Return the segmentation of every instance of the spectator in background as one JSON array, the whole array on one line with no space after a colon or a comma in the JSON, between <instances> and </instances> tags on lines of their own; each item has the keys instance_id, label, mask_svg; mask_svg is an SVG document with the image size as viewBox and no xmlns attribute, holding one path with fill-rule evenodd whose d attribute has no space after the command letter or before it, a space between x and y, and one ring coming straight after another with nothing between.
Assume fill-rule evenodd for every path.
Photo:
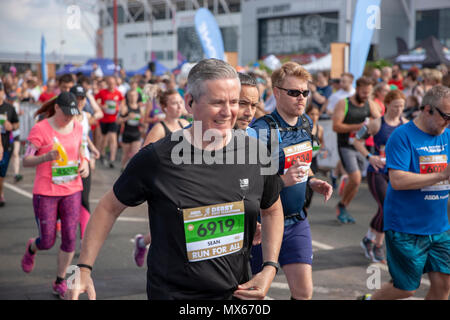
<instances>
[{"instance_id":1,"label":"spectator in background","mask_svg":"<svg viewBox=\"0 0 450 320\"><path fill-rule=\"evenodd\" d=\"M433 69L425 71L424 76L424 91L425 93L432 88L442 83L442 78L443 78L442 74L439 70Z\"/></svg>"},{"instance_id":2,"label":"spectator in background","mask_svg":"<svg viewBox=\"0 0 450 320\"><path fill-rule=\"evenodd\" d=\"M74 80L71 74L65 74L61 76L58 81L58 85L60 90L60 92L69 92L71 88L72 88L74 84Z\"/></svg>"},{"instance_id":3,"label":"spectator in background","mask_svg":"<svg viewBox=\"0 0 450 320\"><path fill-rule=\"evenodd\" d=\"M38 101L41 105L42 104L54 97L57 96L57 89L56 80L53 78L49 78L47 82L47 84L46 88L41 94L39 97Z\"/></svg>"},{"instance_id":4,"label":"spectator in background","mask_svg":"<svg viewBox=\"0 0 450 320\"><path fill-rule=\"evenodd\" d=\"M318 106L319 110L321 109L323 105L327 102L328 98L332 95L332 89L328 82L328 75L324 72L318 72L314 78L315 83L309 82L309 88L311 92L312 102Z\"/></svg>"},{"instance_id":5,"label":"spectator in background","mask_svg":"<svg viewBox=\"0 0 450 320\"><path fill-rule=\"evenodd\" d=\"M331 95L326 103L322 107L321 114L325 111L330 116L333 114L336 104L341 100L351 96L355 93L355 88L353 88L352 83L354 78L353 74L349 73L342 73L340 80L340 89Z\"/></svg>"},{"instance_id":6,"label":"spectator in background","mask_svg":"<svg viewBox=\"0 0 450 320\"><path fill-rule=\"evenodd\" d=\"M130 87L128 84L129 83L124 83L121 77L117 76L115 77L117 85L117 90L121 92L121 93L125 98L125 96L128 91Z\"/></svg>"},{"instance_id":7,"label":"spectator in background","mask_svg":"<svg viewBox=\"0 0 450 320\"><path fill-rule=\"evenodd\" d=\"M93 70L91 74L92 79L93 78L95 77L99 78L103 78L104 75L102 70L100 66L99 66L95 63L93 63L92 66Z\"/></svg>"},{"instance_id":8,"label":"spectator in background","mask_svg":"<svg viewBox=\"0 0 450 320\"><path fill-rule=\"evenodd\" d=\"M379 106L381 114L381 116L383 116L385 112L384 98L390 90L390 88L388 84L384 82L379 82L381 83L376 84L374 88L372 93L373 95L373 101Z\"/></svg>"},{"instance_id":9,"label":"spectator in background","mask_svg":"<svg viewBox=\"0 0 450 320\"><path fill-rule=\"evenodd\" d=\"M412 120L417 116L419 112L419 108L420 104L418 99L415 95L411 95L406 98L405 110L404 108L403 116L408 120Z\"/></svg>"},{"instance_id":10,"label":"spectator in background","mask_svg":"<svg viewBox=\"0 0 450 320\"><path fill-rule=\"evenodd\" d=\"M373 83L376 84L379 82L382 82L381 73L380 69L376 68L375 67L372 71L371 76Z\"/></svg>"},{"instance_id":11,"label":"spectator in background","mask_svg":"<svg viewBox=\"0 0 450 320\"><path fill-rule=\"evenodd\" d=\"M392 79L392 68L388 66L386 66L382 68L381 73L381 80L387 83Z\"/></svg>"},{"instance_id":12,"label":"spectator in background","mask_svg":"<svg viewBox=\"0 0 450 320\"><path fill-rule=\"evenodd\" d=\"M419 83L417 77L418 79L418 71L417 69L413 69L409 71L408 72L403 82L404 90L403 88L403 93L404 93L406 97L413 96L419 101L419 105L421 101L424 94L424 91L422 87Z\"/></svg>"},{"instance_id":13,"label":"spectator in background","mask_svg":"<svg viewBox=\"0 0 450 320\"><path fill-rule=\"evenodd\" d=\"M396 86L396 88L402 91L404 89L403 86L403 77L401 73L401 69L400 69L399 65L394 65L392 68L392 77L388 83L390 86L391 84L391 89L395 90L394 89L392 86Z\"/></svg>"},{"instance_id":14,"label":"spectator in background","mask_svg":"<svg viewBox=\"0 0 450 320\"><path fill-rule=\"evenodd\" d=\"M340 89L340 79L330 79L330 84L332 88L332 93L334 93Z\"/></svg>"},{"instance_id":15,"label":"spectator in background","mask_svg":"<svg viewBox=\"0 0 450 320\"><path fill-rule=\"evenodd\" d=\"M8 168L11 152L12 154L13 145L11 142L10 138L13 131L19 129L19 119L14 107L8 103L5 102L5 93L3 83L0 83L0 128L2 144L3 148L2 159L0 162L0 207L3 207L5 204L3 189L4 180Z\"/></svg>"},{"instance_id":16,"label":"spectator in background","mask_svg":"<svg viewBox=\"0 0 450 320\"><path fill-rule=\"evenodd\" d=\"M444 77L443 75L442 84L443 86L450 87L450 73L447 73Z\"/></svg>"}]
</instances>

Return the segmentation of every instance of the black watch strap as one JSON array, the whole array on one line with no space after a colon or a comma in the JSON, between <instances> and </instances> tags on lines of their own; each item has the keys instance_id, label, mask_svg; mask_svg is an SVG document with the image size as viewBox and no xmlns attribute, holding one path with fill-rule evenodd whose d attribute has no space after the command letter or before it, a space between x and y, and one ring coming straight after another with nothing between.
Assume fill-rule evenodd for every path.
<instances>
[{"instance_id":1,"label":"black watch strap","mask_svg":"<svg viewBox=\"0 0 450 320\"><path fill-rule=\"evenodd\" d=\"M262 269L266 266L271 266L275 268L276 269L276 273L278 273L279 267L280 267L278 263L276 262L271 261L267 261L262 264Z\"/></svg>"}]
</instances>

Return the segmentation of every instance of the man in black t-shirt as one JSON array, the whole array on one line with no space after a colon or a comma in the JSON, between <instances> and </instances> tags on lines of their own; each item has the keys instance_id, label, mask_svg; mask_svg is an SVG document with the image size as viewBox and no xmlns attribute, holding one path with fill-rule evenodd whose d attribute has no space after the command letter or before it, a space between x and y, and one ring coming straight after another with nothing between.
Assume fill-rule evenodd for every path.
<instances>
[{"instance_id":1,"label":"man in black t-shirt","mask_svg":"<svg viewBox=\"0 0 450 320\"><path fill-rule=\"evenodd\" d=\"M149 299L264 299L278 268L277 260L282 238L284 221L279 194L284 185L277 173L271 174L261 157L268 152L264 145L238 131L233 131L239 107L240 84L236 70L222 60L208 59L200 62L190 70L185 98L188 111L194 115L194 124L189 128L175 132L153 144L144 147L130 162L111 190L101 200L92 216L87 228L79 261L80 273L80 286L68 291L68 298L77 299L80 293L87 292L90 299L96 298L90 272L97 255L115 220L127 206L136 206L147 200L151 224L152 244L148 252L147 293ZM264 263L262 271L250 279L248 267L250 250L259 212L262 220L262 239ZM256 150L262 150L260 160L253 161Z\"/></svg>"},{"instance_id":2,"label":"man in black t-shirt","mask_svg":"<svg viewBox=\"0 0 450 320\"><path fill-rule=\"evenodd\" d=\"M0 83L0 125L1 137L3 149L3 155L0 161L0 207L4 207L5 203L3 190L4 178L6 174L8 167L13 145L12 143L12 131L19 129L19 119L14 107L12 105L5 102L5 94L4 87L2 83Z\"/></svg>"}]
</instances>

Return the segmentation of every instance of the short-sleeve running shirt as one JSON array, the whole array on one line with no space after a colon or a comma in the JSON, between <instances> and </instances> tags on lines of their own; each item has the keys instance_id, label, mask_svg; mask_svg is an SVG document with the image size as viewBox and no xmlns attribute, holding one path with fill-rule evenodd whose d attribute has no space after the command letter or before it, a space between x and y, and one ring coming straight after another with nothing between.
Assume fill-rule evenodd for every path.
<instances>
[{"instance_id":1,"label":"short-sleeve running shirt","mask_svg":"<svg viewBox=\"0 0 450 320\"><path fill-rule=\"evenodd\" d=\"M119 109L119 105L120 101L124 100L124 98L120 91L116 89L112 92L107 89L102 89L95 95L95 99L101 99L101 105L104 115L99 121L103 123L112 123L116 121L117 116Z\"/></svg>"},{"instance_id":2,"label":"short-sleeve running shirt","mask_svg":"<svg viewBox=\"0 0 450 320\"><path fill-rule=\"evenodd\" d=\"M142 149L130 161L124 172L115 183L113 189L115 195L120 202L128 206L135 206L147 201L152 239L152 244L148 253L147 292L149 299L230 299L238 285L248 281L248 260L260 208L267 209L278 199L283 184L279 175L261 175L261 164L253 163L248 160L241 164L223 162L231 156L237 159L242 152L249 159L249 140L258 141L241 134L246 144L239 143L236 132L230 143L223 149L216 152L208 152L194 148L190 143L183 139L173 141L172 136L182 133L182 129ZM222 159L222 163L210 162L211 159Z\"/></svg>"},{"instance_id":3,"label":"short-sleeve running shirt","mask_svg":"<svg viewBox=\"0 0 450 320\"><path fill-rule=\"evenodd\" d=\"M37 156L47 153L52 150L54 142L53 139L56 136L64 148L68 156L68 162L66 166L58 167L54 161L49 161L39 164L36 168L36 174L33 189L33 194L49 196L65 196L73 194L83 189L81 177L78 173L78 162L80 159L80 150L82 143L83 130L81 124L77 121L73 121L74 125L72 132L68 134L62 134L54 130L46 118L33 126L28 137L28 141L38 148Z\"/></svg>"},{"instance_id":4,"label":"short-sleeve running shirt","mask_svg":"<svg viewBox=\"0 0 450 320\"><path fill-rule=\"evenodd\" d=\"M449 194L449 182L445 181L435 185L417 190L394 190L389 182L384 205L384 230L391 230L405 233L421 235L429 235L441 233L450 229L447 212L447 206ZM386 146L386 168L422 174L426 174L443 170L447 167L450 156L449 144L450 140L450 132L448 128L440 136L433 136L421 131L412 121L397 128L391 135Z\"/></svg>"}]
</instances>

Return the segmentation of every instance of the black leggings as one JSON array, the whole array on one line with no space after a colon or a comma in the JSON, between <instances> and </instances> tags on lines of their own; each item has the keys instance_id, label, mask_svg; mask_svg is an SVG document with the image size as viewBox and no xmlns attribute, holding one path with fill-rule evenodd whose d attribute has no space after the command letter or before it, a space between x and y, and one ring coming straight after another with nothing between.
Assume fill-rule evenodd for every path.
<instances>
[{"instance_id":1,"label":"black leggings","mask_svg":"<svg viewBox=\"0 0 450 320\"><path fill-rule=\"evenodd\" d=\"M89 174L87 178L82 178L83 189L82 194L82 205L89 213L90 211L89 201L89 197L91 186L91 169L89 165Z\"/></svg>"},{"instance_id":2,"label":"black leggings","mask_svg":"<svg viewBox=\"0 0 450 320\"><path fill-rule=\"evenodd\" d=\"M380 233L384 232L383 227L384 229L383 216L383 209L384 201L388 185L389 179L388 175L382 173L372 172L367 172L367 178L369 189L377 203L378 206L378 210L376 214L373 218L370 224L370 227Z\"/></svg>"}]
</instances>

